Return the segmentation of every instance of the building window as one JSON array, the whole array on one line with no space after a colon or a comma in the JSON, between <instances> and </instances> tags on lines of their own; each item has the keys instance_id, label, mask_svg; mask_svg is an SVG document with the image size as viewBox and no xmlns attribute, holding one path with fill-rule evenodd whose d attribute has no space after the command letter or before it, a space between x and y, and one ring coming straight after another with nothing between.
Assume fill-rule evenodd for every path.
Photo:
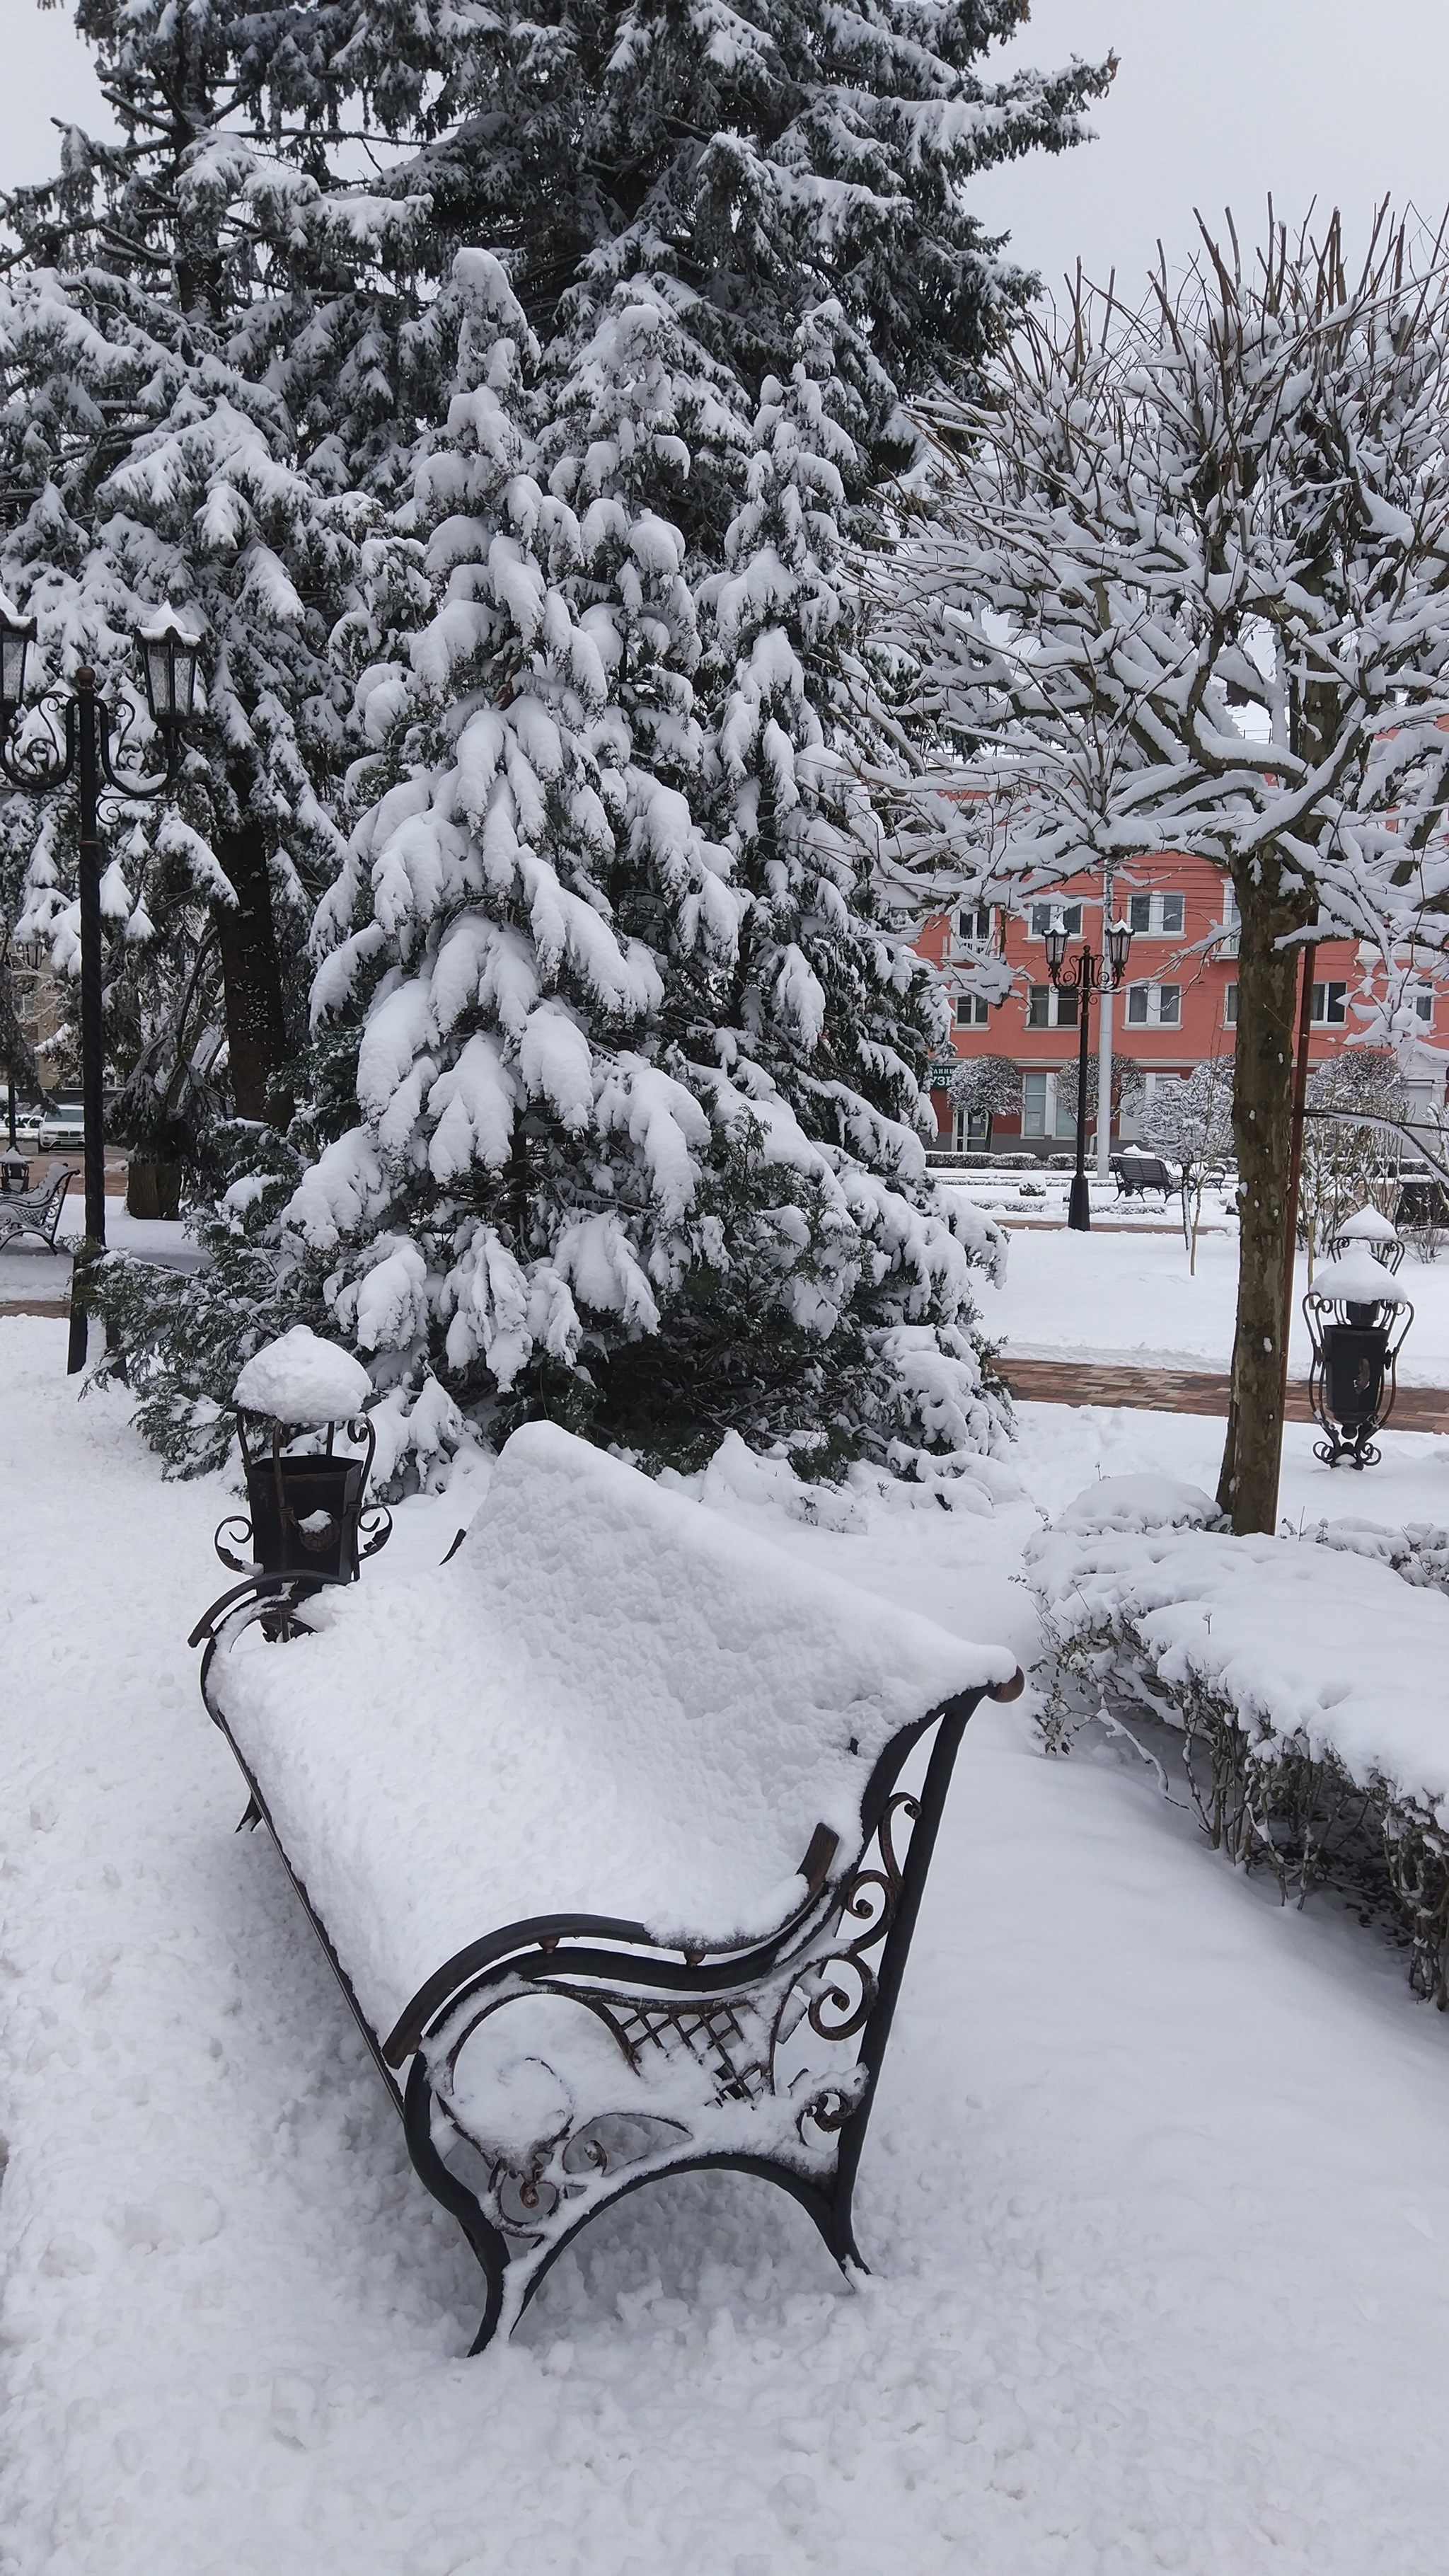
<instances>
[{"instance_id":1,"label":"building window","mask_svg":"<svg viewBox=\"0 0 1449 2576\"><path fill-rule=\"evenodd\" d=\"M1422 1025L1432 1027L1434 1012L1434 996L1432 987L1418 987L1412 996L1415 1019Z\"/></svg>"},{"instance_id":2,"label":"building window","mask_svg":"<svg viewBox=\"0 0 1449 2576\"><path fill-rule=\"evenodd\" d=\"M1078 995L1076 989L1060 989L1049 985L1031 986L1029 994L1027 1024L1028 1028L1076 1028L1078 1021Z\"/></svg>"},{"instance_id":3,"label":"building window","mask_svg":"<svg viewBox=\"0 0 1449 2576\"><path fill-rule=\"evenodd\" d=\"M1180 1025L1181 986L1173 984L1142 984L1129 986L1127 996L1127 1023L1134 1026L1175 1027Z\"/></svg>"},{"instance_id":4,"label":"building window","mask_svg":"<svg viewBox=\"0 0 1449 2576\"><path fill-rule=\"evenodd\" d=\"M1043 940L1054 926L1062 928L1069 937L1081 936L1082 903L1067 904L1038 902L1030 906L1030 936Z\"/></svg>"},{"instance_id":5,"label":"building window","mask_svg":"<svg viewBox=\"0 0 1449 2576\"><path fill-rule=\"evenodd\" d=\"M964 907L959 913L957 923L957 935L961 941L984 945L990 944L992 936L992 909L988 904L974 907Z\"/></svg>"},{"instance_id":6,"label":"building window","mask_svg":"<svg viewBox=\"0 0 1449 2576\"><path fill-rule=\"evenodd\" d=\"M1129 899L1128 915L1129 925L1135 935L1156 936L1181 936L1184 925L1184 896L1180 893L1135 894Z\"/></svg>"},{"instance_id":7,"label":"building window","mask_svg":"<svg viewBox=\"0 0 1449 2576\"><path fill-rule=\"evenodd\" d=\"M989 1025L989 1004L983 996L958 995L955 1004L955 1023L957 1028Z\"/></svg>"},{"instance_id":8,"label":"building window","mask_svg":"<svg viewBox=\"0 0 1449 2576\"><path fill-rule=\"evenodd\" d=\"M1046 1071L1027 1071L1023 1074L1021 1131L1024 1138L1042 1138L1047 1134L1047 1121L1050 1102L1049 1095L1054 1089L1051 1077Z\"/></svg>"},{"instance_id":9,"label":"building window","mask_svg":"<svg viewBox=\"0 0 1449 2576\"><path fill-rule=\"evenodd\" d=\"M1233 982L1224 987L1224 1025L1233 1028L1237 1026L1238 988L1237 983Z\"/></svg>"},{"instance_id":10,"label":"building window","mask_svg":"<svg viewBox=\"0 0 1449 2576\"><path fill-rule=\"evenodd\" d=\"M1346 984L1342 982L1314 983L1312 990L1311 1018L1314 1025L1341 1026L1346 1023Z\"/></svg>"}]
</instances>

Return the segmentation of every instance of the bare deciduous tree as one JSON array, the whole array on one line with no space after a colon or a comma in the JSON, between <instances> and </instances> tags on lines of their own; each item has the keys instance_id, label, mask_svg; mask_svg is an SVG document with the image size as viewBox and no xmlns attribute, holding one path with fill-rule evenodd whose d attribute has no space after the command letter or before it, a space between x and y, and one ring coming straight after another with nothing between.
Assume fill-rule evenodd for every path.
<instances>
[{"instance_id":1,"label":"bare deciduous tree","mask_svg":"<svg viewBox=\"0 0 1449 2576\"><path fill-rule=\"evenodd\" d=\"M962 851L955 877L964 898L1021 897L1109 859L1140 866L1164 850L1208 858L1236 888L1240 943L1233 1125L1243 1196L1231 1409L1219 1496L1238 1530L1274 1528L1282 1428L1281 1340L1286 1312L1294 1043L1300 950L1331 934L1374 944L1388 968L1397 941L1442 950L1449 867L1441 820L1449 781L1449 478L1444 432L1449 360L1449 278L1439 241L1423 246L1383 212L1360 268L1349 271L1336 215L1319 242L1274 223L1255 261L1211 238L1180 285L1162 267L1140 312L1079 281L1064 313L1033 320L1006 350L977 401L942 397L929 412L942 472L883 583L881 637L914 653L943 756L937 779L924 775L900 841L939 897L952 871L963 753L1009 813L986 874Z\"/></svg>"}]
</instances>

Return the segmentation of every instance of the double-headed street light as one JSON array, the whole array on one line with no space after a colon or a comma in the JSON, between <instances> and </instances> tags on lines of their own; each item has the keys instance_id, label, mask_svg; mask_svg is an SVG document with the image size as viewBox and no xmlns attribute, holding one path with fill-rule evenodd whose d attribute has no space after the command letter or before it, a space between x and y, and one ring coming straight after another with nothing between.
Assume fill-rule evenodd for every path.
<instances>
[{"instance_id":1,"label":"double-headed street light","mask_svg":"<svg viewBox=\"0 0 1449 2576\"><path fill-rule=\"evenodd\" d=\"M84 1116L85 1237L78 1255L72 1294L68 1367L74 1373L85 1364L87 1334L83 1275L105 1250L103 974L100 899L102 860L99 808L104 797L129 801L156 799L171 790L181 770L184 728L193 714L200 643L183 631L170 610L136 636L148 709L165 751L165 769L153 776L118 765L112 758L112 715L89 668L77 670L72 690L45 689L34 704L47 712L44 729L16 742L13 730L25 702L28 653L37 635L36 619L23 620L0 594L0 769L13 786L38 796L57 791L75 776L80 806L79 867L81 930L81 1034ZM123 704L116 722L119 750L131 722L131 709Z\"/></svg>"},{"instance_id":2,"label":"double-headed street light","mask_svg":"<svg viewBox=\"0 0 1449 2576\"><path fill-rule=\"evenodd\" d=\"M1069 935L1058 917L1047 931L1045 943L1050 981L1056 989L1075 991L1079 996L1078 1016L1079 1038L1078 1091L1076 1118L1076 1159L1067 1220L1070 1230L1090 1231L1089 1188L1085 1165L1089 1009L1092 991L1115 992L1125 981L1132 936L1130 926L1120 921L1104 928L1104 955L1099 959L1085 942L1070 972L1065 965ZM1105 1114L1099 1102L1098 1116ZM1105 1113L1110 1119L1109 1103Z\"/></svg>"}]
</instances>

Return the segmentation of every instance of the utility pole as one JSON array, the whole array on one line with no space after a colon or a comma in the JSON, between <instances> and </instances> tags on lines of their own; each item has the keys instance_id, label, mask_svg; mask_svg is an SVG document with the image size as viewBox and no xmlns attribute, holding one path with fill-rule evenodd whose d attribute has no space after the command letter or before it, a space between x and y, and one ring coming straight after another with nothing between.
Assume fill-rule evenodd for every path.
<instances>
[{"instance_id":1,"label":"utility pole","mask_svg":"<svg viewBox=\"0 0 1449 2576\"><path fill-rule=\"evenodd\" d=\"M1098 1095L1096 1137L1096 1169L1099 1180L1105 1184L1110 1179L1114 985L1107 981L1100 990L1098 1029ZM1104 862L1102 889L1102 928L1101 955L1107 955L1107 932L1112 920L1113 878L1110 862Z\"/></svg>"}]
</instances>

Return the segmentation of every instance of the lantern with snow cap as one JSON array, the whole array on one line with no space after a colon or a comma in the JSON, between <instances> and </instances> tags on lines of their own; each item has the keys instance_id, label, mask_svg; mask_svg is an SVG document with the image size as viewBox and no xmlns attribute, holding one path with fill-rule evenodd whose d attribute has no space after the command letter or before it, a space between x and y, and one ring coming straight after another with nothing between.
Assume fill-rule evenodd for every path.
<instances>
[{"instance_id":1,"label":"lantern with snow cap","mask_svg":"<svg viewBox=\"0 0 1449 2576\"><path fill-rule=\"evenodd\" d=\"M366 1369L351 1355L299 1325L255 1354L242 1370L233 1390L251 1519L231 1515L219 1526L214 1543L222 1562L241 1574L287 1575L311 1586L355 1581L363 1559L378 1552L391 1534L391 1517L383 1506L364 1500L376 1441L365 1407L373 1392ZM351 1446L338 1447L339 1433Z\"/></svg>"},{"instance_id":2,"label":"lantern with snow cap","mask_svg":"<svg viewBox=\"0 0 1449 2576\"><path fill-rule=\"evenodd\" d=\"M1373 1209L1363 1209L1337 1229L1331 1241L1332 1258L1319 1269L1302 1305L1313 1349L1309 1393L1313 1413L1325 1437L1315 1445L1315 1457L1332 1467L1347 1459L1357 1470L1380 1461L1374 1437L1390 1417L1396 1393L1396 1361L1413 1318L1413 1306L1394 1278L1404 1250L1392 1226Z\"/></svg>"},{"instance_id":3,"label":"lantern with snow cap","mask_svg":"<svg viewBox=\"0 0 1449 2576\"><path fill-rule=\"evenodd\" d=\"M1355 1246L1362 1246L1393 1275L1397 1273L1404 1258L1405 1246L1391 1220L1370 1204L1353 1212L1330 1231L1325 1245L1329 1258L1336 1260Z\"/></svg>"}]
</instances>

